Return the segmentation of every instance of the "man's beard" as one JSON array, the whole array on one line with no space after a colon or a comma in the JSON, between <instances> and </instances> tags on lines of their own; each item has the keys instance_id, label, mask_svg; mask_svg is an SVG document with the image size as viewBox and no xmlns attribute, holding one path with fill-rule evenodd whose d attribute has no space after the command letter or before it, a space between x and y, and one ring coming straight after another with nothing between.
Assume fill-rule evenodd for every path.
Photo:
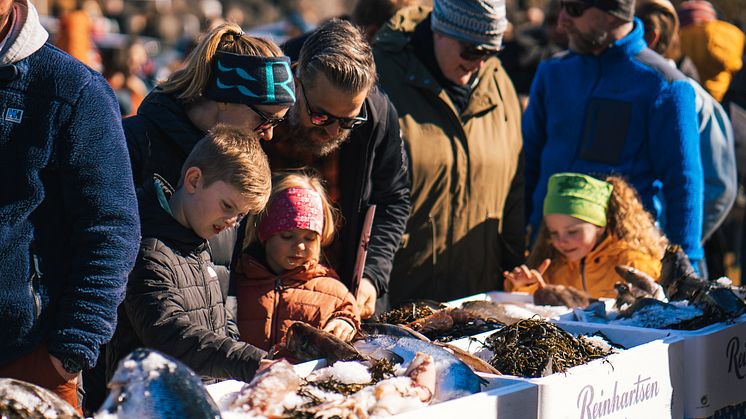
<instances>
[{"instance_id":1,"label":"man's beard","mask_svg":"<svg viewBox=\"0 0 746 419\"><path fill-rule=\"evenodd\" d=\"M351 132L349 129L343 129L336 135L329 138L325 128L317 126L305 127L300 120L298 113L297 107L292 107L288 113L287 122L288 133L286 137L286 141L294 149L301 152L309 152L318 157L324 157L337 150L343 142L347 140ZM314 137L319 138L326 138L320 143L313 140Z\"/></svg>"},{"instance_id":2,"label":"man's beard","mask_svg":"<svg viewBox=\"0 0 746 419\"><path fill-rule=\"evenodd\" d=\"M573 28L567 30L567 34L569 42L569 48L574 52L586 55L591 54L609 44L610 32L602 29L594 29L589 33L582 33Z\"/></svg>"}]
</instances>

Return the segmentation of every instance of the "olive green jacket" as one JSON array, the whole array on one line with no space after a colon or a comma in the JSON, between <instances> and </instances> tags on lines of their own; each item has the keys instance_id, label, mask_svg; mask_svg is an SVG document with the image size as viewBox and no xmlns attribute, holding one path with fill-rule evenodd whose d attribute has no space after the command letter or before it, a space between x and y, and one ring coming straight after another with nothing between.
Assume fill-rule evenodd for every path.
<instances>
[{"instance_id":1,"label":"olive green jacket","mask_svg":"<svg viewBox=\"0 0 746 419\"><path fill-rule=\"evenodd\" d=\"M391 305L412 298L431 298L442 301L502 287L502 271L522 262L525 248L524 235L522 145L519 103L513 85L497 58L491 58L484 63L465 111L460 115L448 96L413 52L408 40L417 23L425 19L430 11L427 7L401 9L376 35L373 45L381 85L398 111L401 130L410 159L412 186L412 211L402 243L394 262L389 291Z\"/></svg>"}]
</instances>

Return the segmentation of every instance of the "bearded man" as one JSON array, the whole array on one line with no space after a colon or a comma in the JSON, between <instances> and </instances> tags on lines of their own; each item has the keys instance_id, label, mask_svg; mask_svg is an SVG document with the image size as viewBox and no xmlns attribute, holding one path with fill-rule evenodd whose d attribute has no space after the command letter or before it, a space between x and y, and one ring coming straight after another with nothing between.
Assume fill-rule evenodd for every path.
<instances>
[{"instance_id":1,"label":"bearded man","mask_svg":"<svg viewBox=\"0 0 746 419\"><path fill-rule=\"evenodd\" d=\"M702 261L703 180L694 92L686 77L645 45L643 22L634 18L634 0L562 1L558 24L569 36L569 50L541 64L533 81L528 107L522 122L526 171L527 219L536 232L542 217L542 203L547 190L547 180L552 174L560 172L577 172L601 176L611 174L622 175L636 188L645 206L660 223L672 243L680 244L693 262ZM665 208L656 197L661 190L664 198Z\"/></svg>"},{"instance_id":2,"label":"bearded man","mask_svg":"<svg viewBox=\"0 0 746 419\"><path fill-rule=\"evenodd\" d=\"M373 315L377 300L379 311L386 308L386 295L394 255L399 246L410 211L410 181L408 173L408 163L400 133L397 114L387 97L376 88L376 69L371 48L358 28L343 20L333 20L320 26L304 42L295 65L296 104L288 113L286 120L275 128L273 141L263 143L273 171L304 168L311 168L320 174L332 200L341 214L341 230L333 244L324 250L327 261L349 287L352 277L367 207L376 205L363 273L357 297L363 319Z\"/></svg>"}]
</instances>

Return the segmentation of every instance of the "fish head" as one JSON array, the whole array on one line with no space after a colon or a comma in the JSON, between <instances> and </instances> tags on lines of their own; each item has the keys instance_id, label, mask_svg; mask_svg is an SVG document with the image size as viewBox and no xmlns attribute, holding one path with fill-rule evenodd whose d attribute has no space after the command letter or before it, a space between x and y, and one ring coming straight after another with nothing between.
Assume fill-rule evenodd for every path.
<instances>
[{"instance_id":1,"label":"fish head","mask_svg":"<svg viewBox=\"0 0 746 419\"><path fill-rule=\"evenodd\" d=\"M364 360L365 358L361 355L349 344L330 333L321 330L302 322L294 322L288 329L285 338L284 349L289 353L297 360L302 362L324 358L331 364L339 360Z\"/></svg>"},{"instance_id":2,"label":"fish head","mask_svg":"<svg viewBox=\"0 0 746 419\"><path fill-rule=\"evenodd\" d=\"M112 414L122 417L136 417L140 419L159 418L166 411L185 417L204 418L220 418L219 410L207 392L199 377L185 365L177 360L154 350L139 348L121 360L108 386L110 390L109 395L94 417L104 418Z\"/></svg>"}]
</instances>

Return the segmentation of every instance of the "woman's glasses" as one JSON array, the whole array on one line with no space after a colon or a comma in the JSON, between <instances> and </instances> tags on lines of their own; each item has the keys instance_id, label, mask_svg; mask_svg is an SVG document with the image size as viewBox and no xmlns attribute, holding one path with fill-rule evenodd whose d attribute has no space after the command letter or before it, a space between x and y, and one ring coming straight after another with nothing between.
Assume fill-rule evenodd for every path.
<instances>
[{"instance_id":1,"label":"woman's glasses","mask_svg":"<svg viewBox=\"0 0 746 419\"><path fill-rule=\"evenodd\" d=\"M595 1L591 2L564 1L563 1L559 2L561 7L570 17L575 18L581 17L585 12L588 9L594 5Z\"/></svg>"},{"instance_id":2,"label":"woman's glasses","mask_svg":"<svg viewBox=\"0 0 746 419\"><path fill-rule=\"evenodd\" d=\"M333 124L335 121L338 122L340 127L344 129L352 129L361 124L367 121L367 111L364 103L359 116L352 118L344 118L338 117L322 112L316 112L312 111L309 102L305 93L305 89L299 79L298 83L301 87L306 109L312 124L316 126L327 126Z\"/></svg>"},{"instance_id":3,"label":"woman's glasses","mask_svg":"<svg viewBox=\"0 0 746 419\"><path fill-rule=\"evenodd\" d=\"M487 59L493 56L498 54L501 48L490 49L471 44L463 45L462 43L462 47L460 53L461 58L467 61L479 61Z\"/></svg>"},{"instance_id":4,"label":"woman's glasses","mask_svg":"<svg viewBox=\"0 0 746 419\"><path fill-rule=\"evenodd\" d=\"M260 133L268 130L276 126L286 119L284 117L280 118L271 117L260 111L255 107L251 105L247 104L248 107L261 118L260 123L254 128L254 132Z\"/></svg>"}]
</instances>

